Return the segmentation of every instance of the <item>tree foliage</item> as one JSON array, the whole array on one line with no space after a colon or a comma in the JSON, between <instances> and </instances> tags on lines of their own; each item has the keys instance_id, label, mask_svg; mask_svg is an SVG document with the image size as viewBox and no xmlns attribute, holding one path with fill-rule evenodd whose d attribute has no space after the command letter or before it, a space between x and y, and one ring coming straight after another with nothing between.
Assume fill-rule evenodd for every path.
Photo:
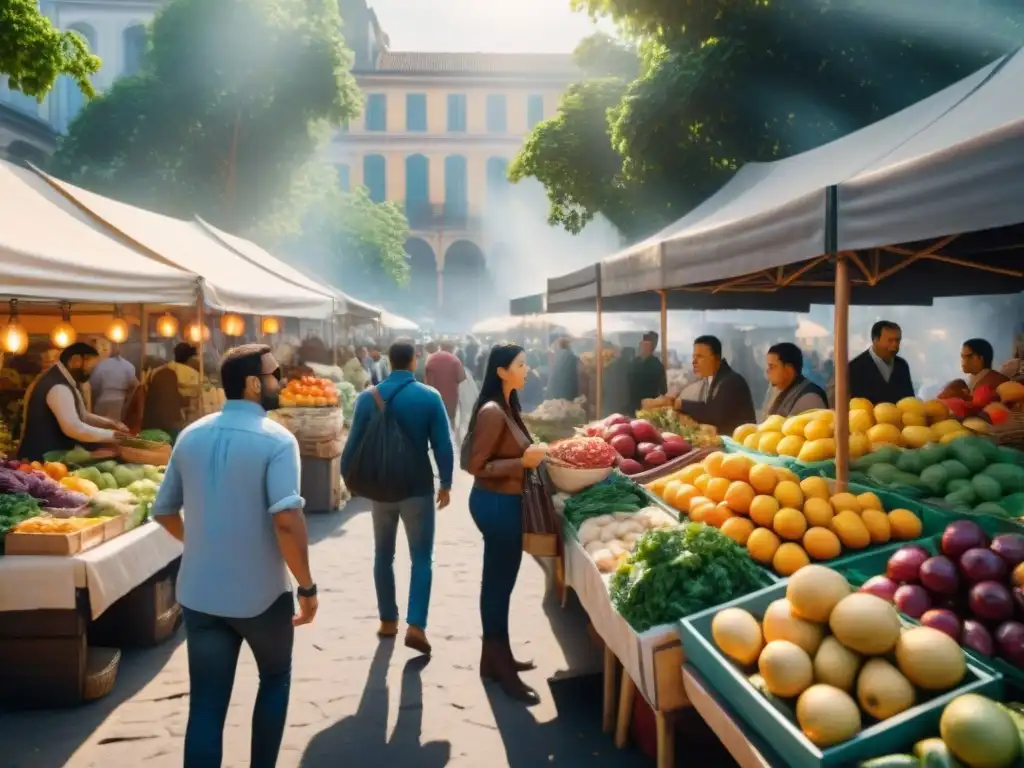
<instances>
[{"instance_id":1,"label":"tree foliage","mask_svg":"<svg viewBox=\"0 0 1024 768\"><path fill-rule=\"evenodd\" d=\"M615 167L615 161L596 148L560 163L554 140L567 147L597 133L586 121L595 115L578 110L559 111L560 131L552 134L545 124L539 125L523 147L518 168L544 182L552 199L551 219L572 228L601 212L628 235L647 234L657 226L622 227L621 209L643 212L663 225L681 216L718 188L742 163L776 160L820 145L899 110L965 76L1024 42L1024 6L1013 0L902 0L898 4L875 0L727 0L691 2L668 0L571 0L575 8L612 19L637 41L642 63L639 74L623 89L621 101L607 110L607 135L620 167L597 178L589 158L600 155L602 168ZM574 218L561 217L558 190L573 189ZM606 185L613 178L622 195L609 200L596 185ZM568 90L565 100L572 100L585 82Z\"/></svg>"},{"instance_id":2,"label":"tree foliage","mask_svg":"<svg viewBox=\"0 0 1024 768\"><path fill-rule=\"evenodd\" d=\"M40 10L37 0L3 0L0 4L0 76L6 76L10 87L41 100L51 89L59 76L66 75L72 78L86 95L91 97L94 93L90 78L101 66L100 58L90 53L85 39L75 31L60 31Z\"/></svg>"}]
</instances>

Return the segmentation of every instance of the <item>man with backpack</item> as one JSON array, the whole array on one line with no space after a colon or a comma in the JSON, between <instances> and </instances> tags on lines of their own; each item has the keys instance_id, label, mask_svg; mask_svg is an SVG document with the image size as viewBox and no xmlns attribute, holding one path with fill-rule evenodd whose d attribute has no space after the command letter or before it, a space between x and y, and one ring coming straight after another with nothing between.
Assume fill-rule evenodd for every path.
<instances>
[{"instance_id":1,"label":"man with backpack","mask_svg":"<svg viewBox=\"0 0 1024 768\"><path fill-rule=\"evenodd\" d=\"M441 484L436 496L436 508L442 509L449 504L454 462L452 440L447 412L438 391L414 380L418 355L410 340L398 340L388 349L391 372L380 384L361 393L357 398L351 428L341 460L342 475L351 493L371 500L375 544L374 577L380 622L378 635L384 639L398 635L398 612L393 565L399 520L403 524L409 544L412 567L405 645L427 655L432 651L425 633L430 596L435 518L434 475L428 452L433 451Z\"/></svg>"}]
</instances>

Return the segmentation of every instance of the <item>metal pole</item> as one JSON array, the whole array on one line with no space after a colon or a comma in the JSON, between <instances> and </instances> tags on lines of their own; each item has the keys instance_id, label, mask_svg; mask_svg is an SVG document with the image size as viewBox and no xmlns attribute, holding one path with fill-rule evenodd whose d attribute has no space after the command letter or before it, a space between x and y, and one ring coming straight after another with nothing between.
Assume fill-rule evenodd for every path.
<instances>
[{"instance_id":1,"label":"metal pole","mask_svg":"<svg viewBox=\"0 0 1024 768\"><path fill-rule=\"evenodd\" d=\"M668 370L668 345L667 334L668 330L667 313L667 291L659 291L661 300L660 315L660 327L661 341L662 363L664 368Z\"/></svg>"},{"instance_id":2,"label":"metal pole","mask_svg":"<svg viewBox=\"0 0 1024 768\"><path fill-rule=\"evenodd\" d=\"M849 264L846 255L838 251L838 192L836 186L826 189L826 228L825 235L826 253L835 254L834 338L835 408L834 438L836 445L836 491L841 492L846 490L849 477L849 372L848 336L850 291Z\"/></svg>"},{"instance_id":3,"label":"metal pole","mask_svg":"<svg viewBox=\"0 0 1024 768\"><path fill-rule=\"evenodd\" d=\"M198 395L199 401L199 416L205 416L205 401L204 396L205 374L204 351L203 299L201 290L197 291L196 306L197 327L199 339L198 346L199 368L199 391Z\"/></svg>"},{"instance_id":4,"label":"metal pole","mask_svg":"<svg viewBox=\"0 0 1024 768\"><path fill-rule=\"evenodd\" d=\"M602 310L601 304L602 296L600 273L600 264L597 268L596 293L596 310L597 314L596 323L596 407L595 418L601 418L602 413L603 395L603 333Z\"/></svg>"},{"instance_id":5,"label":"metal pole","mask_svg":"<svg viewBox=\"0 0 1024 768\"><path fill-rule=\"evenodd\" d=\"M144 369L149 335L149 312L145 305L139 304L140 320L140 343L139 364L138 369L140 382L143 380Z\"/></svg>"}]
</instances>

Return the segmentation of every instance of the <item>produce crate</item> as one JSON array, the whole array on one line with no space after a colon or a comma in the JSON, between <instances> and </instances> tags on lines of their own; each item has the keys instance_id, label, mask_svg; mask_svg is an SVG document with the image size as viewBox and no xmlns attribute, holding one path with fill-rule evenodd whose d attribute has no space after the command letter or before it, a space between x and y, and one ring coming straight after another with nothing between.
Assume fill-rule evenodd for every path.
<instances>
[{"instance_id":1,"label":"produce crate","mask_svg":"<svg viewBox=\"0 0 1024 768\"><path fill-rule=\"evenodd\" d=\"M902 546L913 545L921 546L934 555L940 552L940 536L936 535L909 542L902 542L897 546L863 554L858 558L852 558L845 563L829 565L843 574L854 587L862 586L870 577L885 574L888 560L894 552ZM988 668L1003 675L1008 685L1021 695L1024 695L1024 671L1000 658L988 657L967 648L963 649L976 665ZM905 622L916 624L920 623L908 616L901 614Z\"/></svg>"},{"instance_id":2,"label":"produce crate","mask_svg":"<svg viewBox=\"0 0 1024 768\"><path fill-rule=\"evenodd\" d=\"M974 659L968 655L967 674L963 684L952 691L926 699L912 708L881 723L867 722L865 728L851 740L826 749L819 749L805 737L793 717L787 717L749 683L748 674L720 653L711 636L711 623L718 611L730 607L738 607L760 617L771 602L785 597L787 580L760 591L685 619L681 623L681 633L687 661L756 734L787 758L787 765L793 768L815 768L853 764L875 756L901 752L906 746L936 733L942 711L951 700L964 693L974 693L1001 700L1003 681L1001 675L975 663Z\"/></svg>"},{"instance_id":3,"label":"produce crate","mask_svg":"<svg viewBox=\"0 0 1024 768\"><path fill-rule=\"evenodd\" d=\"M301 493L306 502L306 511L311 513L320 512L330 512L342 508L344 500L340 466L340 455L327 459L301 456Z\"/></svg>"},{"instance_id":4,"label":"produce crate","mask_svg":"<svg viewBox=\"0 0 1024 768\"><path fill-rule=\"evenodd\" d=\"M23 533L11 532L6 535L4 545L6 555L38 555L71 556L101 545L105 540L105 524L97 524L82 530L64 534L48 533Z\"/></svg>"}]
</instances>

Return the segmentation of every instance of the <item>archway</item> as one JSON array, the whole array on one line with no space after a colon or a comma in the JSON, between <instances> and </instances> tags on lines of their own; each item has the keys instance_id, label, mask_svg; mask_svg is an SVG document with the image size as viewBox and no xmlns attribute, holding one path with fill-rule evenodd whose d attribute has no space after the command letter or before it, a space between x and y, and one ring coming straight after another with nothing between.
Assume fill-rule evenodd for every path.
<instances>
[{"instance_id":1,"label":"archway","mask_svg":"<svg viewBox=\"0 0 1024 768\"><path fill-rule=\"evenodd\" d=\"M425 239L413 237L406 240L405 245L405 250L409 264L410 274L407 286L411 302L418 307L431 308L436 307L438 295L437 284L437 259L433 248Z\"/></svg>"},{"instance_id":2,"label":"archway","mask_svg":"<svg viewBox=\"0 0 1024 768\"><path fill-rule=\"evenodd\" d=\"M486 262L483 252L477 244L467 240L457 240L450 245L445 253L443 273L443 311L446 316L461 320L470 321L479 317L489 295L489 288L486 284Z\"/></svg>"}]
</instances>

